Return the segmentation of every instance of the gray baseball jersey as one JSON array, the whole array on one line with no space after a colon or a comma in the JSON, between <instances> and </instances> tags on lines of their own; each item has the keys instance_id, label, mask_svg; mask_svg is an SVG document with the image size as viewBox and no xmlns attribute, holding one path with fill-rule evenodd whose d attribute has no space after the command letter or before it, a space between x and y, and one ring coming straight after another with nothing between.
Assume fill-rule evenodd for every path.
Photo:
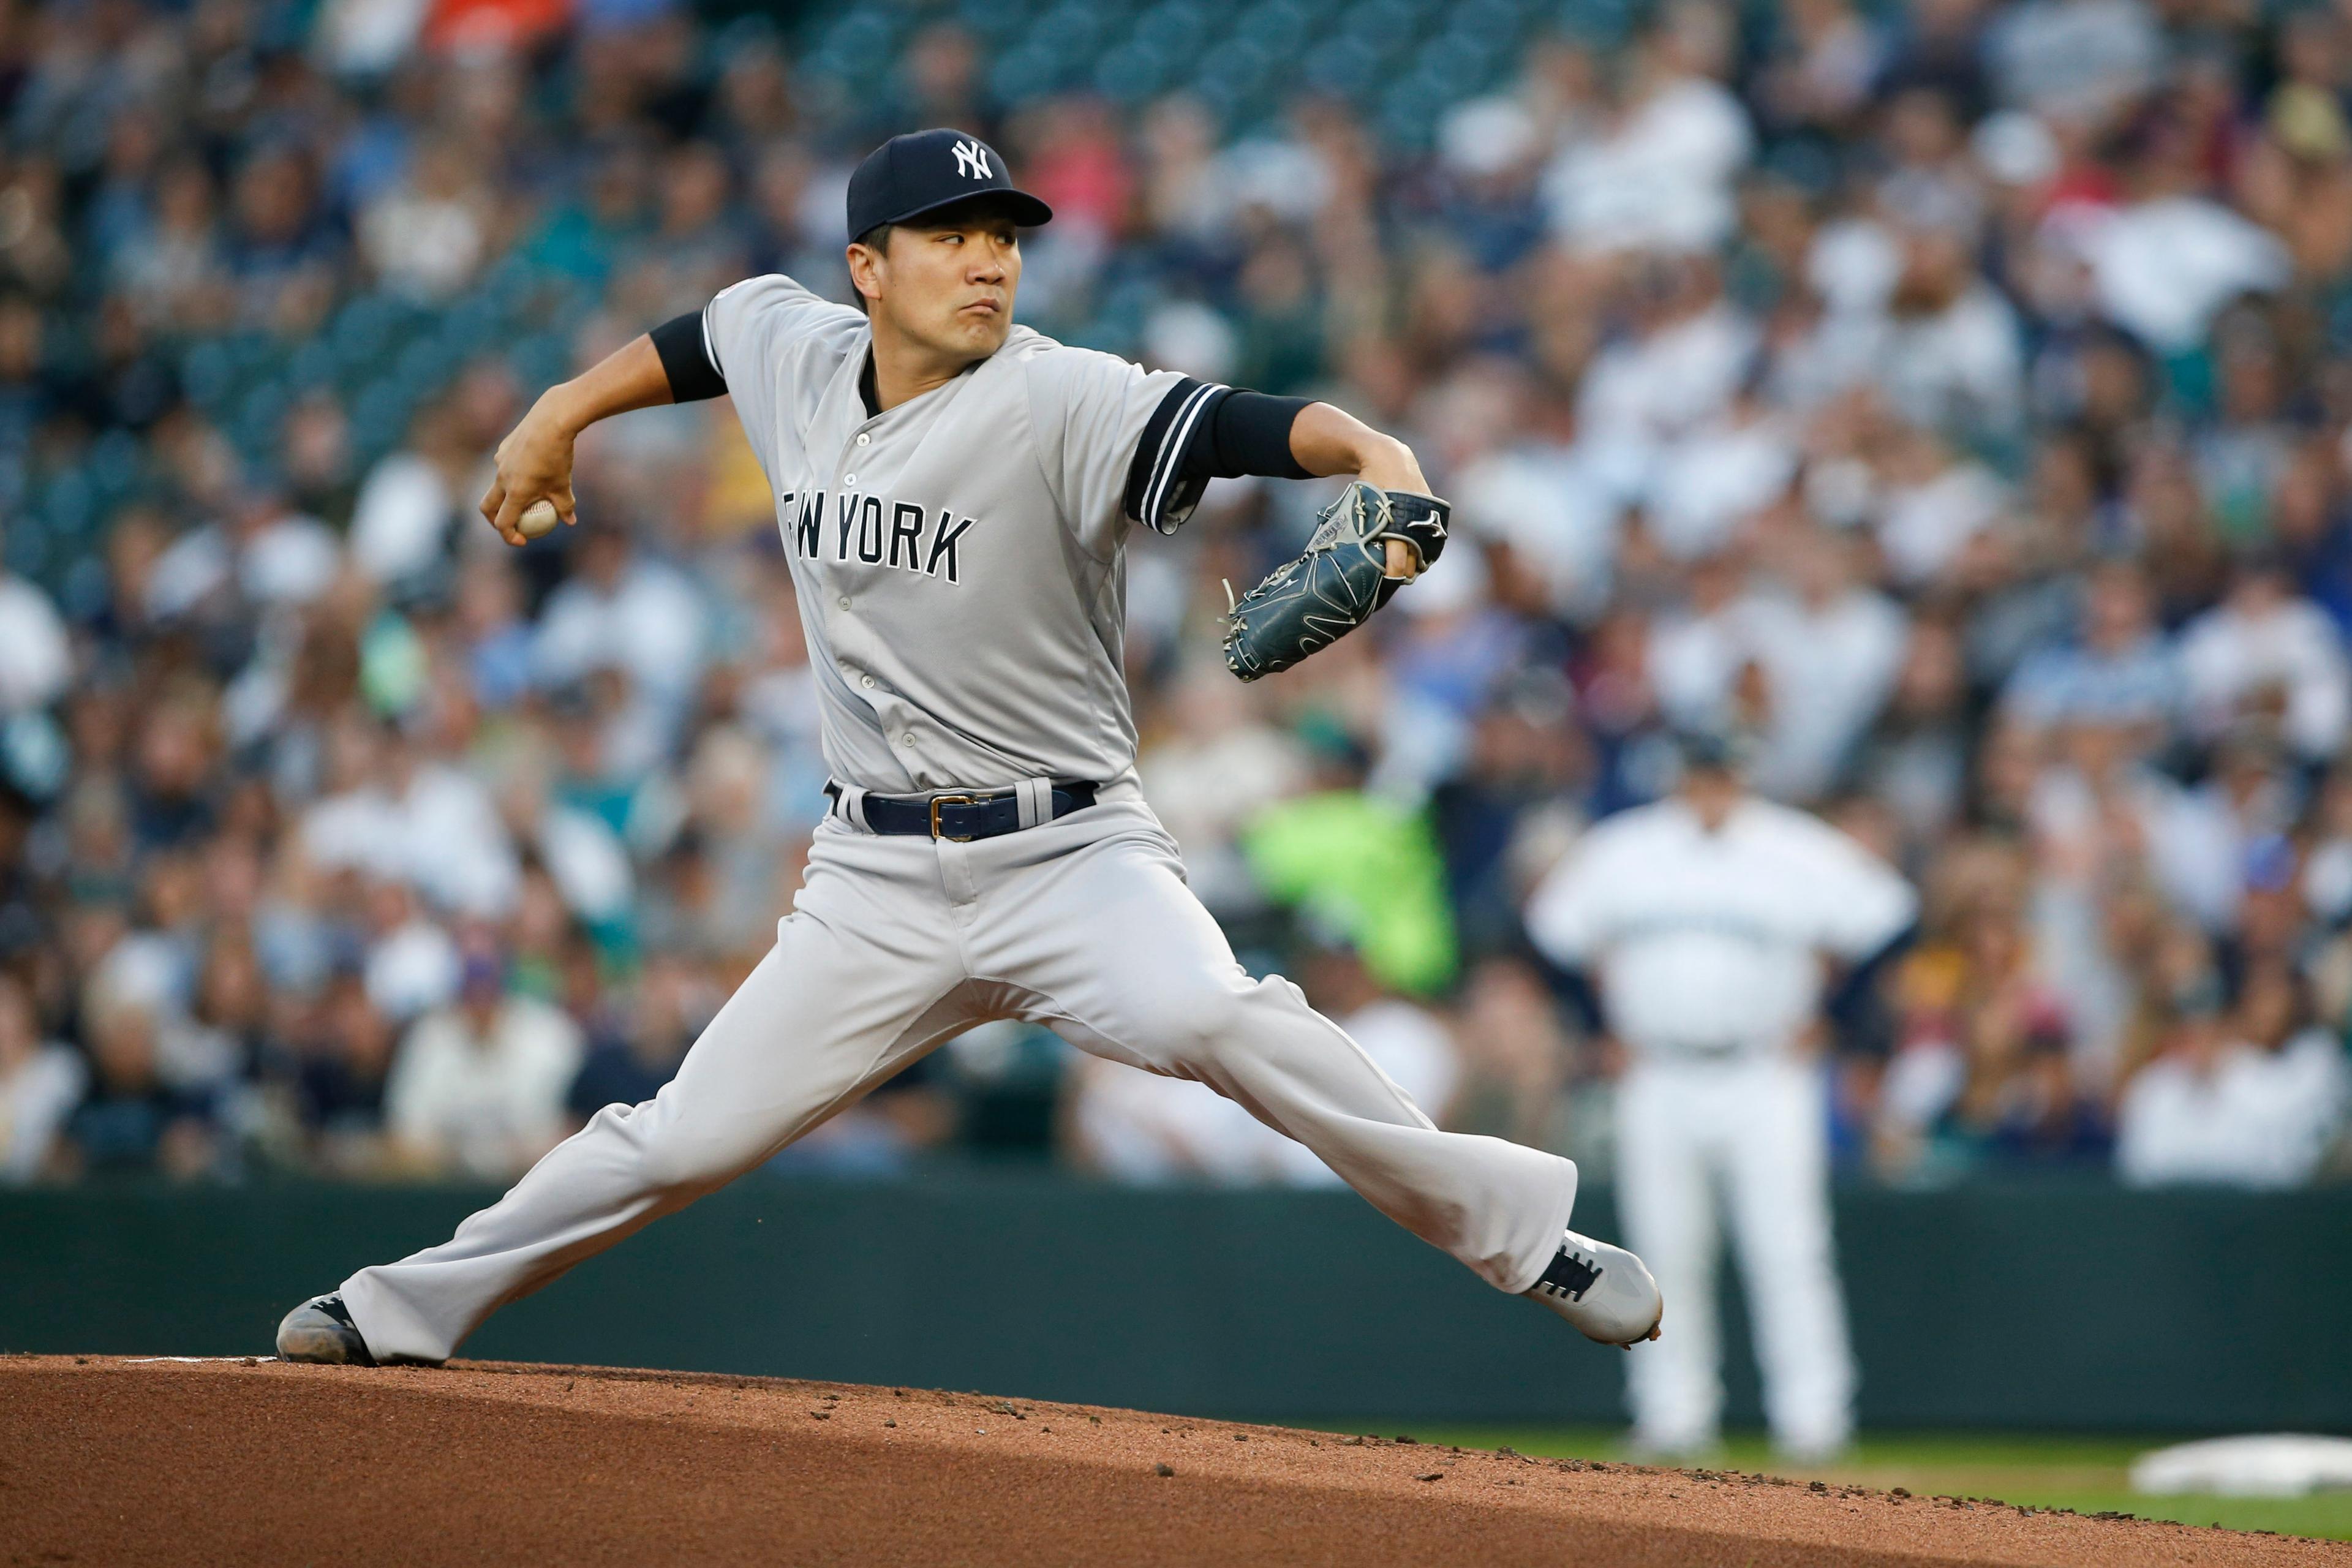
<instances>
[{"instance_id":1,"label":"gray baseball jersey","mask_svg":"<svg viewBox=\"0 0 2352 1568\"><path fill-rule=\"evenodd\" d=\"M728 288L704 311L705 348L727 380L743 427L771 484L823 703L823 748L842 784L885 793L1004 787L1036 777L1097 781L1110 799L1132 795L1136 732L1121 663L1125 597L1120 552L1130 520L1171 530L1190 510L1171 478L1196 426L1178 406L1153 421L1172 394L1201 405L1215 389L1013 327L1003 348L941 387L874 416L860 387L871 332L859 310L823 300L786 277L766 275ZM1127 495L1148 425L1160 448L1148 456L1132 518Z\"/></svg>"}]
</instances>

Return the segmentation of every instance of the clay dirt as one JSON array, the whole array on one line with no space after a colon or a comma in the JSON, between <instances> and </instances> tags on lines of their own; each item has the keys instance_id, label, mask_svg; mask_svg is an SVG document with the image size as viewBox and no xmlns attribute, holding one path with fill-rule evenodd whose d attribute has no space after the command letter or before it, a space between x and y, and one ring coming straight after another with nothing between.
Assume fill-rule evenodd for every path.
<instances>
[{"instance_id":1,"label":"clay dirt","mask_svg":"<svg viewBox=\"0 0 2352 1568\"><path fill-rule=\"evenodd\" d=\"M1333 1563L1353 1568L1449 1563L1655 1568L1984 1564L2084 1568L2352 1563L2352 1545L1692 1470L1449 1448L1388 1434L1321 1433L954 1393L703 1374L463 1362L442 1368L337 1369L237 1358L0 1356L0 1563Z\"/></svg>"}]
</instances>

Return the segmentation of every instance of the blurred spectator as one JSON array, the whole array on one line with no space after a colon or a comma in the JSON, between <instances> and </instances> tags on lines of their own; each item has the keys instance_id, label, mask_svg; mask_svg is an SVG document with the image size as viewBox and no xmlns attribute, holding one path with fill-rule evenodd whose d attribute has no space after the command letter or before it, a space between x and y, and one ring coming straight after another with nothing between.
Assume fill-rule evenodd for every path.
<instances>
[{"instance_id":1,"label":"blurred spectator","mask_svg":"<svg viewBox=\"0 0 2352 1568\"><path fill-rule=\"evenodd\" d=\"M2012 677L2003 696L2007 710L2026 723L2041 729L2069 721L2133 726L2156 734L2172 718L2179 700L2179 677L2174 654L2156 625L2145 575L2130 563L2110 561L2094 571L2084 587L2078 638L2073 645L2049 647L2028 658Z\"/></svg>"},{"instance_id":2,"label":"blurred spectator","mask_svg":"<svg viewBox=\"0 0 2352 1568\"><path fill-rule=\"evenodd\" d=\"M537 677L551 686L577 680L609 662L624 668L664 706L681 700L699 673L703 626L696 594L677 573L635 551L627 533L604 525L589 525L578 538L579 569L547 601L536 636L535 661Z\"/></svg>"},{"instance_id":3,"label":"blurred spectator","mask_svg":"<svg viewBox=\"0 0 2352 1568\"><path fill-rule=\"evenodd\" d=\"M1941 1174L1990 1162L2077 1161L2104 1152L2097 1113L2078 1093L2069 1055L2072 1026L2063 1000L2039 973L2021 912L2006 889L1990 888L1971 894L1953 930L1907 955L1898 986L1904 1038L1884 1082L1877 1152L1882 1163L1898 1170Z\"/></svg>"},{"instance_id":4,"label":"blurred spectator","mask_svg":"<svg viewBox=\"0 0 2352 1568\"><path fill-rule=\"evenodd\" d=\"M1553 225L1589 249L1651 248L1688 251L1706 250L1729 236L1735 214L1731 185L1753 147L1748 111L1717 78L1727 69L1729 16L1711 6L1687 3L1670 7L1666 21L1638 46L1630 63L1631 80L1612 123L1598 137L1571 141L1548 176Z\"/></svg>"},{"instance_id":5,"label":"blurred spectator","mask_svg":"<svg viewBox=\"0 0 2352 1568\"><path fill-rule=\"evenodd\" d=\"M67 1121L64 1131L66 1168L83 1174L117 1175L153 1170L181 1180L214 1173L219 1151L210 1097L201 1088L175 1089L163 1079L158 1061L159 1018L151 999L94 988L83 1009L91 1070L89 1090Z\"/></svg>"},{"instance_id":6,"label":"blurred spectator","mask_svg":"<svg viewBox=\"0 0 2352 1568\"><path fill-rule=\"evenodd\" d=\"M566 1094L582 1064L583 1044L577 1026L557 1008L511 989L501 955L479 947L465 955L455 1005L422 1016L402 1040L384 1091L385 1121L402 1158L429 1171L458 1173L481 1180L509 1180L523 1172L563 1135Z\"/></svg>"},{"instance_id":7,"label":"blurred spectator","mask_svg":"<svg viewBox=\"0 0 2352 1568\"><path fill-rule=\"evenodd\" d=\"M353 973L333 979L311 1004L295 1041L295 1056L279 1069L290 1073L293 1110L304 1147L297 1157L313 1160L329 1171L365 1177L398 1173L403 1168L384 1132L385 1096L399 1037L393 1024L370 1003L363 983Z\"/></svg>"},{"instance_id":8,"label":"blurred spectator","mask_svg":"<svg viewBox=\"0 0 2352 1568\"><path fill-rule=\"evenodd\" d=\"M2158 1057L2126 1089L2119 1110L2116 1167L2123 1179L2137 1185L2200 1182L2261 1189L2305 1184L2318 1171L2344 1126L2352 1084L2342 1043L2314 1023L2307 986L2288 966L2273 960L2246 975L2237 1006L2227 1013L2190 1015L2180 1018Z\"/></svg>"},{"instance_id":9,"label":"blurred spectator","mask_svg":"<svg viewBox=\"0 0 2352 1568\"><path fill-rule=\"evenodd\" d=\"M1360 756L1347 740L1326 740L1318 790L1274 805L1255 818L1244 836L1244 853L1258 884L1271 899L1296 905L1345 934L1382 984L1411 993L1433 991L1450 980L1455 960L1452 920L1436 846L1421 820L1360 790Z\"/></svg>"},{"instance_id":10,"label":"blurred spectator","mask_svg":"<svg viewBox=\"0 0 2352 1568\"><path fill-rule=\"evenodd\" d=\"M84 1091L86 1074L79 1058L68 1047L41 1039L31 996L15 976L0 972L0 1184L24 1184L53 1173L52 1163L60 1131Z\"/></svg>"},{"instance_id":11,"label":"blurred spectator","mask_svg":"<svg viewBox=\"0 0 2352 1568\"><path fill-rule=\"evenodd\" d=\"M415 150L404 181L383 193L358 218L362 253L383 283L405 294L426 300L445 298L463 288L481 263L490 240L491 195L477 183L464 151L451 142L435 140Z\"/></svg>"},{"instance_id":12,"label":"blurred spectator","mask_svg":"<svg viewBox=\"0 0 2352 1568\"><path fill-rule=\"evenodd\" d=\"M1297 791L1306 781L1307 764L1297 740L1257 718L1225 669L1203 662L1184 672L1169 705L1170 732L1144 744L1138 765L1156 812L1183 851L1189 882L1213 912L1246 914L1260 898L1236 842L1242 826L1268 805Z\"/></svg>"},{"instance_id":13,"label":"blurred spectator","mask_svg":"<svg viewBox=\"0 0 2352 1568\"><path fill-rule=\"evenodd\" d=\"M1498 1136L1528 1146L1574 1153L1581 1168L1599 1173L1612 1166L1611 1139L1579 1112L1585 1108L1574 1087L1580 1064L1587 1067L1554 1002L1532 964L1516 958L1494 958L1483 962L1466 981L1455 1033L1461 1061L1460 1082L1453 1096L1448 1125L1458 1131Z\"/></svg>"},{"instance_id":14,"label":"blurred spectator","mask_svg":"<svg viewBox=\"0 0 2352 1568\"><path fill-rule=\"evenodd\" d=\"M2006 10L1993 25L1986 42L2001 95L2034 109L2094 116L2113 111L2151 83L2164 45L2147 11L2127 0L2032 0Z\"/></svg>"},{"instance_id":15,"label":"blurred spectator","mask_svg":"<svg viewBox=\"0 0 2352 1568\"><path fill-rule=\"evenodd\" d=\"M45 708L62 695L72 671L66 626L48 598L37 585L14 575L0 574L0 717Z\"/></svg>"},{"instance_id":16,"label":"blurred spectator","mask_svg":"<svg viewBox=\"0 0 2352 1568\"><path fill-rule=\"evenodd\" d=\"M712 1001L696 984L692 968L676 957L663 955L650 960L637 977L634 995L618 1028L593 1039L566 1093L566 1107L574 1121L583 1122L607 1105L633 1106L651 1099L674 1074L687 1049L713 1012Z\"/></svg>"},{"instance_id":17,"label":"blurred spectator","mask_svg":"<svg viewBox=\"0 0 2352 1568\"><path fill-rule=\"evenodd\" d=\"M2352 678L2339 636L2323 610L2295 594L2283 569L2273 562L2253 561L2242 565L2226 600L2184 628L2179 662L2190 722L2199 736L2210 741L2247 723L2263 725L2309 762L2325 762L2339 752L2352 721Z\"/></svg>"}]
</instances>

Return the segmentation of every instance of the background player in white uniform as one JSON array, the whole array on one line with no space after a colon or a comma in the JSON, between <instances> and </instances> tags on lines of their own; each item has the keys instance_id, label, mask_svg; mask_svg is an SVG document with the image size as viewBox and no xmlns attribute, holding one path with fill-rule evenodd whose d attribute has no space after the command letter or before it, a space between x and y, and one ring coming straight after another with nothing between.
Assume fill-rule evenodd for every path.
<instances>
[{"instance_id":1,"label":"background player in white uniform","mask_svg":"<svg viewBox=\"0 0 2352 1568\"><path fill-rule=\"evenodd\" d=\"M1628 1367L1637 1445L1659 1455L1694 1455L1717 1442L1722 1396L1715 1284L1718 1209L1728 1215L1755 1331L1768 1417L1777 1447L1800 1458L1833 1452L1848 1440L1855 1373L1834 1267L1828 1191L1825 1068L1813 1047L1827 957L1847 964L1848 984L1865 981L1916 921L1916 898L1900 876L1851 838L1812 816L1746 794L1727 746L1713 736L1685 741L1685 775L1677 796L1599 823L1538 889L1528 910L1530 936L1559 964L1597 977L1600 1015L1630 1058L1616 1098L1620 1208L1626 1233L1677 1305L1676 1332Z\"/></svg>"},{"instance_id":2,"label":"background player in white uniform","mask_svg":"<svg viewBox=\"0 0 2352 1568\"><path fill-rule=\"evenodd\" d=\"M849 266L866 310L827 303L782 276L744 281L545 395L502 446L485 514L514 543L525 509L545 497L570 519L572 440L593 421L646 405L728 392L772 489L823 707L822 735L835 801L776 942L653 1100L605 1109L443 1245L357 1275L288 1315L278 1342L289 1359L440 1361L497 1307L755 1165L942 1041L978 1022L1008 1016L1047 1025L1086 1050L1149 1070L1202 1080L1311 1150L1376 1206L1504 1290L1530 1294L1595 1339L1624 1344L1653 1336L1663 1307L1638 1258L1567 1230L1577 1179L1568 1161L1497 1140L1445 1133L1286 980L1252 981L1185 882L1176 846L1143 802L1134 773L1135 730L1122 672L1123 550L1130 524L1174 529L1215 474L1355 475L1384 491L1426 492L1411 452L1330 406L1236 392L1061 345L1010 322L1022 263L1015 227L1049 218L977 139L937 130L894 139L862 163L849 185Z\"/></svg>"}]
</instances>

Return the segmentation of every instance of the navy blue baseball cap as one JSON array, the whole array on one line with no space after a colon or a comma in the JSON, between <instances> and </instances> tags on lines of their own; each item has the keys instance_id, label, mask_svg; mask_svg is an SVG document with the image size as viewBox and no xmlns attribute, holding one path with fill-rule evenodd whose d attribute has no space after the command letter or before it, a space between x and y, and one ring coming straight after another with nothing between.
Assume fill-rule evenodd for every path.
<instances>
[{"instance_id":1,"label":"navy blue baseball cap","mask_svg":"<svg viewBox=\"0 0 2352 1568\"><path fill-rule=\"evenodd\" d=\"M879 225L908 222L979 195L998 195L1017 225L1033 227L1049 222L1053 214L1046 203L1013 186L998 153L977 137L948 127L895 136L866 157L851 175L847 197L848 237L853 242Z\"/></svg>"}]
</instances>

